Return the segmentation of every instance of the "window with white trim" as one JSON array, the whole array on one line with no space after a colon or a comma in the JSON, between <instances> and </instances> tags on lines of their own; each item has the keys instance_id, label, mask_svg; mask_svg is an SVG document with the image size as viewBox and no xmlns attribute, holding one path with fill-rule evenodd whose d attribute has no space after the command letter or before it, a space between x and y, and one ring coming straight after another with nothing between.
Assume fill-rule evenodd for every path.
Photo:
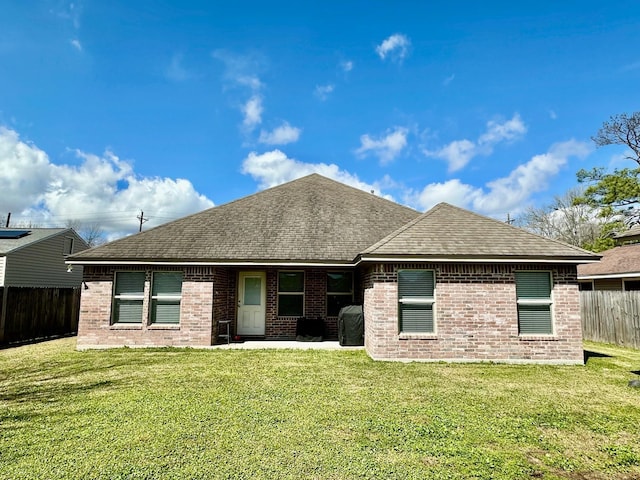
<instances>
[{"instance_id":1,"label":"window with white trim","mask_svg":"<svg viewBox=\"0 0 640 480\"><path fill-rule=\"evenodd\" d=\"M401 333L435 333L434 310L435 312L435 272L432 270L414 270L398 270L398 295L399 329Z\"/></svg>"},{"instance_id":2,"label":"window with white trim","mask_svg":"<svg viewBox=\"0 0 640 480\"><path fill-rule=\"evenodd\" d=\"M278 316L289 316L300 317L304 316L304 272L300 271L280 271L278 274Z\"/></svg>"},{"instance_id":3,"label":"window with white trim","mask_svg":"<svg viewBox=\"0 0 640 480\"><path fill-rule=\"evenodd\" d=\"M516 288L518 315L518 326L520 335L542 335L553 334L552 309L552 281L551 272L547 271L520 271L515 273Z\"/></svg>"},{"instance_id":4,"label":"window with white trim","mask_svg":"<svg viewBox=\"0 0 640 480\"><path fill-rule=\"evenodd\" d=\"M181 294L183 277L182 272L154 272L152 280L150 316L150 323L155 324L178 324L180 320L180 312Z\"/></svg>"},{"instance_id":5,"label":"window with white trim","mask_svg":"<svg viewBox=\"0 0 640 480\"><path fill-rule=\"evenodd\" d=\"M337 316L342 307L353 304L353 272L347 271L336 272L327 272L327 316Z\"/></svg>"},{"instance_id":6,"label":"window with white trim","mask_svg":"<svg viewBox=\"0 0 640 480\"><path fill-rule=\"evenodd\" d=\"M115 272L115 279L112 323L116 324L119 323L142 323L143 305L144 301L145 271L137 271L135 272Z\"/></svg>"}]
</instances>

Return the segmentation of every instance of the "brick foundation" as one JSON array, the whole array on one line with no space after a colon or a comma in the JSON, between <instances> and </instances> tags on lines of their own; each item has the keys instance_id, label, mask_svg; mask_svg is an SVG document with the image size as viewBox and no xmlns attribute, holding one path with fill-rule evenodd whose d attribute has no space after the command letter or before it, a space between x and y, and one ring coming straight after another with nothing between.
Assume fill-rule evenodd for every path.
<instances>
[{"instance_id":1,"label":"brick foundation","mask_svg":"<svg viewBox=\"0 0 640 480\"><path fill-rule=\"evenodd\" d=\"M366 350L372 358L388 360L457 361L484 361L583 364L583 352L576 266L570 265L560 266L521 264L450 264L384 265L370 266L366 271L364 301ZM434 270L436 275L435 310L435 334L399 334L397 286L397 268L421 268ZM514 270L551 270L553 277L553 311L554 334L547 336L520 336L518 332L517 309Z\"/></svg>"}]
</instances>

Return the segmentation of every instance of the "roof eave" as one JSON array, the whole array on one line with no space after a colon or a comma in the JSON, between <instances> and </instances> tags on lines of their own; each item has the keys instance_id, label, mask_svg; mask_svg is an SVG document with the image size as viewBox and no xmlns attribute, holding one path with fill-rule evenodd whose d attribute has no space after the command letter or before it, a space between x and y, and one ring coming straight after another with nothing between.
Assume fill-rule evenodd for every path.
<instances>
[{"instance_id":1,"label":"roof eave","mask_svg":"<svg viewBox=\"0 0 640 480\"><path fill-rule=\"evenodd\" d=\"M179 266L212 266L235 267L250 267L252 268L263 267L352 267L356 264L351 261L329 260L250 260L233 259L207 260L194 259L190 260L182 259L69 259L64 262L69 265L104 266L120 266L125 265L129 266L140 265Z\"/></svg>"},{"instance_id":2,"label":"roof eave","mask_svg":"<svg viewBox=\"0 0 640 480\"><path fill-rule=\"evenodd\" d=\"M367 262L405 262L456 263L545 263L568 264L576 264L595 263L599 261L600 256L594 255L589 257L569 256L448 256L426 255L379 255L363 254L356 260L356 264Z\"/></svg>"}]
</instances>

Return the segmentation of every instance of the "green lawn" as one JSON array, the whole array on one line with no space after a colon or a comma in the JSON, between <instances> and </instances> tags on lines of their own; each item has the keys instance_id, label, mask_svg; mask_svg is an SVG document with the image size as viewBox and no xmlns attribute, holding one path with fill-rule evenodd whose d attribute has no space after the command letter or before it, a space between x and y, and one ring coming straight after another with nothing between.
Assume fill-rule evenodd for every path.
<instances>
[{"instance_id":1,"label":"green lawn","mask_svg":"<svg viewBox=\"0 0 640 480\"><path fill-rule=\"evenodd\" d=\"M75 339L70 338L0 351L0 478L307 478L330 479L357 478L522 478L621 479L640 478L640 389L627 386L640 368L640 351L587 343L586 349L595 353L584 366L526 366L481 364L411 364L372 362L363 351L242 351L163 349L123 349L75 352Z\"/></svg>"}]
</instances>

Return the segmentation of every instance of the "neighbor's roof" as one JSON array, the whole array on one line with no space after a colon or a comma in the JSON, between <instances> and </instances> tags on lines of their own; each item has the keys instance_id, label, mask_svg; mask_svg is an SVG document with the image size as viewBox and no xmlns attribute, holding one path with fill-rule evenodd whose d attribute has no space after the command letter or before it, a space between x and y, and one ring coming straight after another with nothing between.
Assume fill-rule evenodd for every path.
<instances>
[{"instance_id":1,"label":"neighbor's roof","mask_svg":"<svg viewBox=\"0 0 640 480\"><path fill-rule=\"evenodd\" d=\"M8 239L0 238L0 256L3 256L15 250L17 250L26 246L43 240L47 238L69 230L68 228L0 228L0 231L17 230L22 230L30 232L28 234L19 238Z\"/></svg>"},{"instance_id":2,"label":"neighbor's roof","mask_svg":"<svg viewBox=\"0 0 640 480\"><path fill-rule=\"evenodd\" d=\"M587 265L580 265L578 268L578 278L586 278L602 276L625 276L631 274L640 274L640 244L631 244L616 247L600 253L603 257L599 263Z\"/></svg>"},{"instance_id":3,"label":"neighbor's roof","mask_svg":"<svg viewBox=\"0 0 640 480\"><path fill-rule=\"evenodd\" d=\"M351 263L360 252L406 223L420 215L417 211L316 174L312 174L296 180L119 240L71 256L70 261L80 263L105 262L136 262L271 263Z\"/></svg>"},{"instance_id":4,"label":"neighbor's roof","mask_svg":"<svg viewBox=\"0 0 640 480\"><path fill-rule=\"evenodd\" d=\"M399 259L413 257L454 260L480 260L484 259L503 260L542 260L580 262L598 261L599 255L562 242L542 237L502 222L444 203L440 203L422 215L378 242L363 252L362 259L378 259L386 257Z\"/></svg>"},{"instance_id":5,"label":"neighbor's roof","mask_svg":"<svg viewBox=\"0 0 640 480\"><path fill-rule=\"evenodd\" d=\"M640 236L640 225L635 225L628 230L621 233L615 234L613 237L617 239L621 239L623 238Z\"/></svg>"}]
</instances>

